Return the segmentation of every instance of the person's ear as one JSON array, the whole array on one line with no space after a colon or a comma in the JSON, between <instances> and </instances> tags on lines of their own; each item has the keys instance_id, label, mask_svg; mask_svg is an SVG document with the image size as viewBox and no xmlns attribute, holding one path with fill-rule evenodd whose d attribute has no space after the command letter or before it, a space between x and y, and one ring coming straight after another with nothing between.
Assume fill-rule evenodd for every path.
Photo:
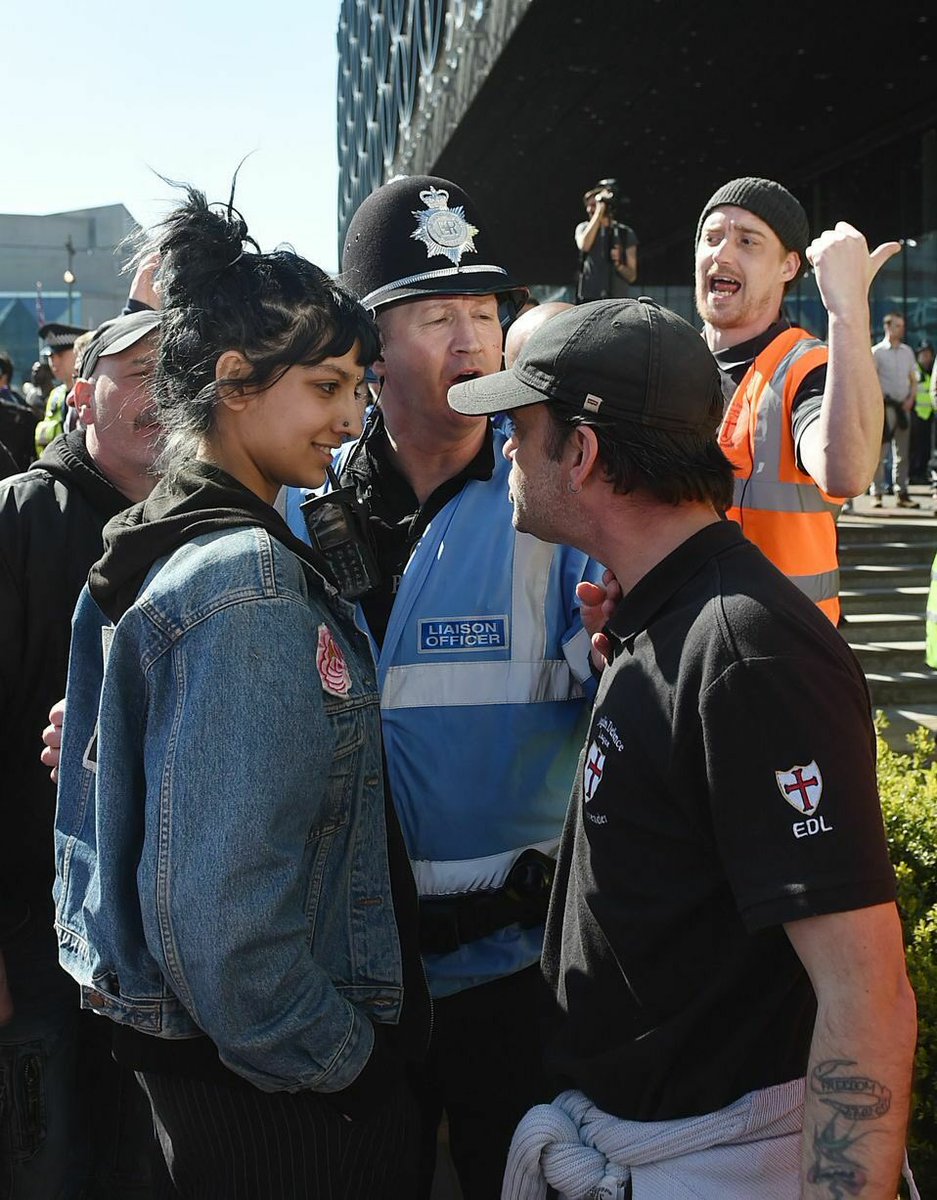
<instances>
[{"instance_id":1,"label":"person's ear","mask_svg":"<svg viewBox=\"0 0 937 1200\"><path fill-rule=\"evenodd\" d=\"M569 483L573 491L580 491L585 483L597 471L599 462L598 441L595 430L590 425L582 424L575 427L574 431L567 444L570 450Z\"/></svg>"},{"instance_id":2,"label":"person's ear","mask_svg":"<svg viewBox=\"0 0 937 1200\"><path fill-rule=\"evenodd\" d=\"M233 410L243 409L250 398L242 383L250 377L252 366L240 350L225 350L217 360L215 366L215 380L220 401Z\"/></svg>"},{"instance_id":3,"label":"person's ear","mask_svg":"<svg viewBox=\"0 0 937 1200\"><path fill-rule=\"evenodd\" d=\"M784 282L789 282L795 277L800 267L801 263L800 255L796 251L792 251L787 254L782 264L781 277Z\"/></svg>"},{"instance_id":4,"label":"person's ear","mask_svg":"<svg viewBox=\"0 0 937 1200\"><path fill-rule=\"evenodd\" d=\"M82 425L88 426L94 423L94 407L93 402L95 385L92 381L84 380L76 380L69 395L69 399L73 398L75 410Z\"/></svg>"}]
</instances>

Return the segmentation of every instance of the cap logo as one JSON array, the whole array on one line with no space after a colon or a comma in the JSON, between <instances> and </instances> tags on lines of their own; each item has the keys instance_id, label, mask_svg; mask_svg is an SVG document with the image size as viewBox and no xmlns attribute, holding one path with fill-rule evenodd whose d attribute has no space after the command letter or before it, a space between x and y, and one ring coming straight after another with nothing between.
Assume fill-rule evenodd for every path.
<instances>
[{"instance_id":1,"label":"cap logo","mask_svg":"<svg viewBox=\"0 0 937 1200\"><path fill-rule=\"evenodd\" d=\"M425 211L413 211L412 215L417 219L417 229L410 235L412 239L422 241L426 247L428 258L437 255L444 255L453 263L458 265L464 252L477 252L472 238L480 231L467 221L463 206L448 207L449 194L447 190L431 187L420 192L420 198L426 207Z\"/></svg>"},{"instance_id":2,"label":"cap logo","mask_svg":"<svg viewBox=\"0 0 937 1200\"><path fill-rule=\"evenodd\" d=\"M583 404L583 410L594 413L598 412L604 402L602 398L592 394L587 394Z\"/></svg>"}]
</instances>

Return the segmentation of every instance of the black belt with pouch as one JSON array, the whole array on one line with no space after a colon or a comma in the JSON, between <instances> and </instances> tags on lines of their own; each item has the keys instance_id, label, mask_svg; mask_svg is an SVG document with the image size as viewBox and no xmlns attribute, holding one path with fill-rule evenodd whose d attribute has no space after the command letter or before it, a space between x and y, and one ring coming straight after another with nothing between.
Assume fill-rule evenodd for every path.
<instances>
[{"instance_id":1,"label":"black belt with pouch","mask_svg":"<svg viewBox=\"0 0 937 1200\"><path fill-rule=\"evenodd\" d=\"M510 870L503 887L452 896L419 898L421 953L448 953L457 950L461 945L475 941L513 924L528 928L544 923L556 864L554 859L530 847L519 855Z\"/></svg>"}]
</instances>

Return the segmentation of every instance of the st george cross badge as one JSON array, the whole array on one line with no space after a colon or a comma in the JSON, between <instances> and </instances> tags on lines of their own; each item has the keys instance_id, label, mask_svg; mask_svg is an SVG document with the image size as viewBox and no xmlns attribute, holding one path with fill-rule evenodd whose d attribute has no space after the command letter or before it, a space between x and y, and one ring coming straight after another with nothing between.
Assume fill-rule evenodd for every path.
<instances>
[{"instance_id":1,"label":"st george cross badge","mask_svg":"<svg viewBox=\"0 0 937 1200\"><path fill-rule=\"evenodd\" d=\"M807 816L814 813L820 802L823 786L822 776L816 761L812 760L809 764L775 772L777 783L783 797L799 812Z\"/></svg>"},{"instance_id":2,"label":"st george cross badge","mask_svg":"<svg viewBox=\"0 0 937 1200\"><path fill-rule=\"evenodd\" d=\"M586 804L593 799L603 775L606 755L599 750L597 743L593 741L589 749L584 767L583 784L584 797Z\"/></svg>"},{"instance_id":3,"label":"st george cross badge","mask_svg":"<svg viewBox=\"0 0 937 1200\"><path fill-rule=\"evenodd\" d=\"M411 235L412 239L422 241L426 247L428 258L437 255L445 255L454 265L459 265L462 255L467 252L476 252L473 237L480 231L468 222L463 206L448 207L449 192L445 190L431 187L420 192L420 198L426 206L425 211L413 211L412 215L417 219L417 228Z\"/></svg>"}]
</instances>

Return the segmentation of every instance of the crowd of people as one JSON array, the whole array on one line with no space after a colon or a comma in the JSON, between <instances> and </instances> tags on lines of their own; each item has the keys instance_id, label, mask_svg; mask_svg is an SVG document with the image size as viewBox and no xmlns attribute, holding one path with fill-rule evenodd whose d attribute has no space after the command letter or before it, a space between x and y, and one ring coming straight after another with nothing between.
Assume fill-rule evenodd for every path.
<instances>
[{"instance_id":1,"label":"crowd of people","mask_svg":"<svg viewBox=\"0 0 937 1200\"><path fill-rule=\"evenodd\" d=\"M0 1196L430 1198L442 1120L464 1200L594 1195L894 1199L905 1153L916 1023L875 779L875 738L866 683L837 626L836 512L871 484L883 454L884 392L869 345L869 285L898 244L874 248L844 221L811 240L804 208L781 183L747 176L721 186L702 207L695 237L695 291L704 334L653 301L631 297L638 243L615 222L613 180L589 192L577 240L585 260L606 248L613 277L588 269L576 304L534 304L493 243L485 215L455 181L402 175L372 192L350 221L337 279L286 248L262 253L232 200L213 206L192 186L165 222L143 237L127 310L86 335L56 403L61 425L31 467L0 482L3 734L8 770L0 866ZM830 317L826 343L787 321L783 296L809 263Z\"/></svg>"}]
</instances>

